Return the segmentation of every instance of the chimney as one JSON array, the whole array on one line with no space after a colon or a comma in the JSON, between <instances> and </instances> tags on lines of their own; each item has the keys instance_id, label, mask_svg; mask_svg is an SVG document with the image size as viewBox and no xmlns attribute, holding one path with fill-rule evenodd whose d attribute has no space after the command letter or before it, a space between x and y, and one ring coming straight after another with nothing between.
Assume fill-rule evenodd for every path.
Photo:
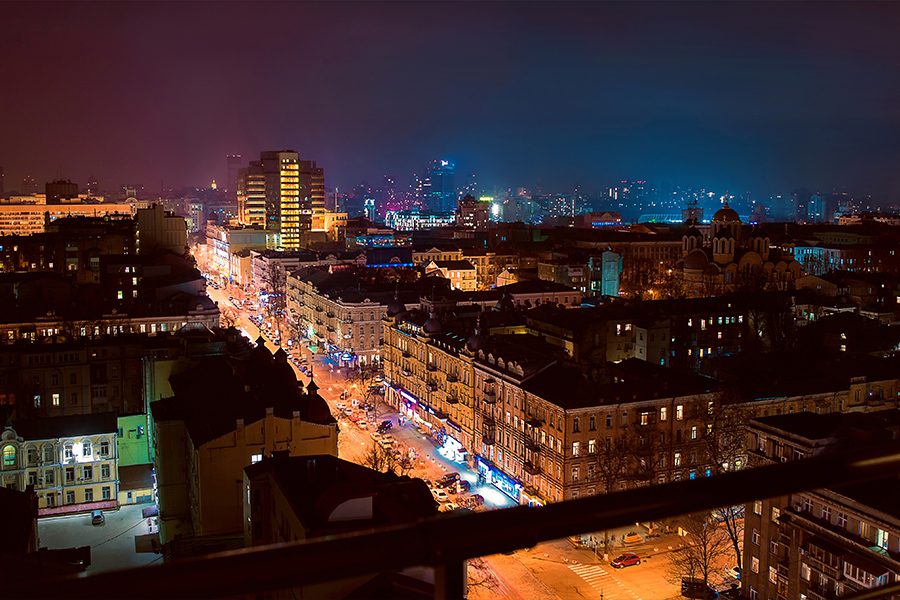
<instances>
[{"instance_id":1,"label":"chimney","mask_svg":"<svg viewBox=\"0 0 900 600\"><path fill-rule=\"evenodd\" d=\"M292 411L292 418L295 419L299 419L300 417L300 411L296 410Z\"/></svg>"}]
</instances>

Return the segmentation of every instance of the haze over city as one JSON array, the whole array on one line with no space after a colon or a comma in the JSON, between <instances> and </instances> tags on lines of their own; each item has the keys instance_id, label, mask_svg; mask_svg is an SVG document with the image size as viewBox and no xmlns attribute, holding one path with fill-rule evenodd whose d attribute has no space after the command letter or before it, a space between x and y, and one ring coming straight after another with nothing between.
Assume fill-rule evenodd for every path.
<instances>
[{"instance_id":1,"label":"haze over city","mask_svg":"<svg viewBox=\"0 0 900 600\"><path fill-rule=\"evenodd\" d=\"M0 162L6 170L7 188L27 174L43 181L61 177L83 182L95 175L111 186L136 181L155 193L161 188L202 187L225 177L222 158L229 153L253 156L269 148L294 148L325 166L329 190L391 175L402 181L434 157L454 159L460 172L476 172L486 189L519 185L597 191L613 180L634 179L766 195L803 187L829 192L847 190L894 202L900 192L900 112L900 39L895 34L899 6L893 3L561 3L545 4L477 3L229 3L218 5L161 2L133 4L21 4L4 6L5 33L0 42L3 93L0 99Z\"/></svg>"}]
</instances>

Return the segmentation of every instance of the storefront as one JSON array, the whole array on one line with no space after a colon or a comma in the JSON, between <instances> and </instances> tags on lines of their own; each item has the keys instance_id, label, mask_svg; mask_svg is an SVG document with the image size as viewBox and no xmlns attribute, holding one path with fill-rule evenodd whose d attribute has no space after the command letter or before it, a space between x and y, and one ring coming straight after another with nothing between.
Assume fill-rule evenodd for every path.
<instances>
[{"instance_id":1,"label":"storefront","mask_svg":"<svg viewBox=\"0 0 900 600\"><path fill-rule=\"evenodd\" d=\"M535 493L530 493L524 489L522 489L521 494L521 504L529 506L543 506L546 504L545 500Z\"/></svg>"},{"instance_id":2,"label":"storefront","mask_svg":"<svg viewBox=\"0 0 900 600\"><path fill-rule=\"evenodd\" d=\"M456 436L458 433L454 431L449 427L452 422L448 419L446 423L447 427L443 427L437 431L437 440L440 445L437 452L452 462L462 463L466 462L468 452Z\"/></svg>"},{"instance_id":3,"label":"storefront","mask_svg":"<svg viewBox=\"0 0 900 600\"><path fill-rule=\"evenodd\" d=\"M489 461L481 457L477 458L477 468L479 479L492 485L514 500L518 504L520 501L520 496L523 485L501 471Z\"/></svg>"}]
</instances>

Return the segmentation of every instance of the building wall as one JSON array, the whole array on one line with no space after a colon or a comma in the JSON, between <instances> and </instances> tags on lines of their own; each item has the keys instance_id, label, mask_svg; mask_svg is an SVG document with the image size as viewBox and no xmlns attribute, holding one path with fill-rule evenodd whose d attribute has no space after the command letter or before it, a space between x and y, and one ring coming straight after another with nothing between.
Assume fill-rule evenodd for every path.
<instances>
[{"instance_id":1,"label":"building wall","mask_svg":"<svg viewBox=\"0 0 900 600\"><path fill-rule=\"evenodd\" d=\"M237 476L247 466L264 455L270 455L274 451L286 451L292 456L323 454L337 456L337 426L318 425L301 421L298 414L291 420L274 417L271 411L265 419L245 426L239 422L235 431L203 445L194 451L190 476L197 485L196 496L190 499L194 535L211 535L243 532L242 481Z\"/></svg>"},{"instance_id":2,"label":"building wall","mask_svg":"<svg viewBox=\"0 0 900 600\"><path fill-rule=\"evenodd\" d=\"M745 508L745 517L743 546L742 587L749 598L787 597L820 600L846 595L887 584L900 578L900 562L894 558L900 553L900 519L830 490L814 490L750 503ZM749 434L750 467L805 458L820 453L830 440L810 440L754 423Z\"/></svg>"},{"instance_id":3,"label":"building wall","mask_svg":"<svg viewBox=\"0 0 900 600\"><path fill-rule=\"evenodd\" d=\"M381 351L382 319L386 311L386 304L371 301L355 303L330 298L318 292L313 284L297 276L289 275L287 282L287 309L294 322L299 338L311 340L317 346L323 346L322 351L331 353L333 347L342 361L368 364L380 360ZM346 352L352 355L348 361L343 358Z\"/></svg>"},{"instance_id":4,"label":"building wall","mask_svg":"<svg viewBox=\"0 0 900 600\"><path fill-rule=\"evenodd\" d=\"M127 466L152 463L150 452L149 441L149 433L147 427L147 415L142 413L117 417L118 426L117 447L119 462L119 466Z\"/></svg>"}]
</instances>

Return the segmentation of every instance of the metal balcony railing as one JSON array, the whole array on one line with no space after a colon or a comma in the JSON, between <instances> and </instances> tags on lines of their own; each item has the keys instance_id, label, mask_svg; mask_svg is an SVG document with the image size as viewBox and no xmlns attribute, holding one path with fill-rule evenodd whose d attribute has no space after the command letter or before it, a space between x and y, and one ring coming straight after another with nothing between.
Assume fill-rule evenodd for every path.
<instances>
[{"instance_id":1,"label":"metal balcony railing","mask_svg":"<svg viewBox=\"0 0 900 600\"><path fill-rule=\"evenodd\" d=\"M467 514L449 513L412 523L306 541L254 547L155 566L101 573L85 577L47 577L39 581L9 577L4 580L4 598L163 598L172 596L198 598L234 597L428 565L436 568L434 595L437 600L463 597L465 586L464 560L532 547L539 543L593 531L610 530L640 521L657 520L807 490L890 477L900 473L900 447L893 445L858 452L821 456L703 478L576 499L540 507L521 506L488 512ZM868 600L900 593L900 581L845 597L852 600Z\"/></svg>"}]
</instances>

